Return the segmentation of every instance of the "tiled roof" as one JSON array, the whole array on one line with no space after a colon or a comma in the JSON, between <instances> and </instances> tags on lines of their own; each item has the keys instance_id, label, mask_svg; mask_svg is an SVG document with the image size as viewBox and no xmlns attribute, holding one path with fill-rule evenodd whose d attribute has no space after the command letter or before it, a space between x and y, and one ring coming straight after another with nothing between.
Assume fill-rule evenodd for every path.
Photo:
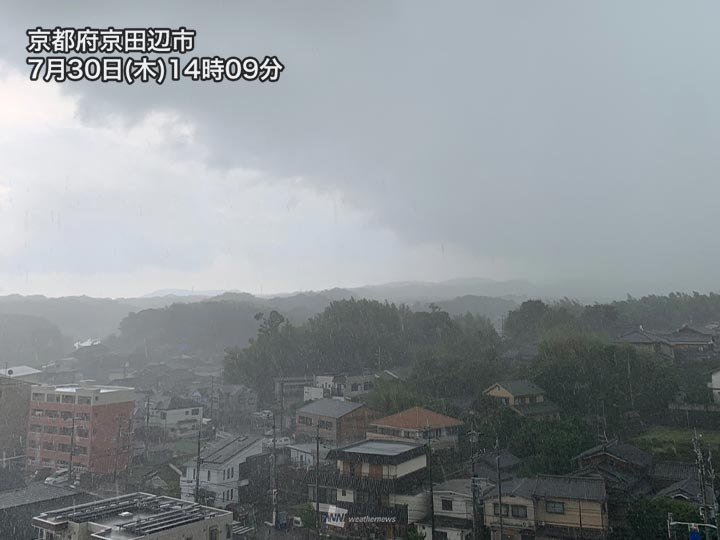
<instances>
[{"instance_id":1,"label":"tiled roof","mask_svg":"<svg viewBox=\"0 0 720 540\"><path fill-rule=\"evenodd\" d=\"M492 385L488 390L496 385L502 387L514 396L520 396L545 394L545 391L530 380L522 379L517 380L501 381Z\"/></svg>"},{"instance_id":2,"label":"tiled roof","mask_svg":"<svg viewBox=\"0 0 720 540\"><path fill-rule=\"evenodd\" d=\"M581 453L575 459L583 459L595 455L605 453L626 462L631 463L642 468L649 466L652 462L652 456L646 452L632 445L620 442L616 439L611 441L594 447Z\"/></svg>"},{"instance_id":3,"label":"tiled roof","mask_svg":"<svg viewBox=\"0 0 720 540\"><path fill-rule=\"evenodd\" d=\"M436 428L460 426L464 424L460 420L447 416L419 407L413 407L413 408L373 421L371 425L420 430L427 428Z\"/></svg>"},{"instance_id":4,"label":"tiled roof","mask_svg":"<svg viewBox=\"0 0 720 540\"><path fill-rule=\"evenodd\" d=\"M502 483L502 494L528 498L553 498L604 501L607 497L604 480L600 479L569 476L558 476L542 475L535 478L518 478ZM498 493L497 485L484 494L485 499L497 497Z\"/></svg>"}]
</instances>

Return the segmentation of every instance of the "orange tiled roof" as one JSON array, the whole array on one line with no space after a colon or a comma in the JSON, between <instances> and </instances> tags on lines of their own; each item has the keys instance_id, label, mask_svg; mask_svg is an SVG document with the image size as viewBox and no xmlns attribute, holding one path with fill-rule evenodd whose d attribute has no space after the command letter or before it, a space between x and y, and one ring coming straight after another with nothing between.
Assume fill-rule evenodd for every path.
<instances>
[{"instance_id":1,"label":"orange tiled roof","mask_svg":"<svg viewBox=\"0 0 720 540\"><path fill-rule=\"evenodd\" d=\"M399 428L414 429L435 428L459 426L464 424L460 420L447 416L419 407L412 408L374 421L371 425L384 426Z\"/></svg>"}]
</instances>

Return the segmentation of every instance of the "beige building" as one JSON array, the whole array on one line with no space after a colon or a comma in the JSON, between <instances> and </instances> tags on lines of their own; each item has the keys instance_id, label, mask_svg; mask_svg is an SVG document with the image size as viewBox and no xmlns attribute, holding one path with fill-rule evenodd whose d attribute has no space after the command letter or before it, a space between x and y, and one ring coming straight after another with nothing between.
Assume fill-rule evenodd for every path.
<instances>
[{"instance_id":1,"label":"beige building","mask_svg":"<svg viewBox=\"0 0 720 540\"><path fill-rule=\"evenodd\" d=\"M607 495L604 480L598 479L557 476L540 476L536 478L518 478L503 483L501 493L496 486L487 491L483 496L485 525L490 528L493 540L500 540L499 524L502 512L503 539L522 540L527 538L542 539L606 538L608 533Z\"/></svg>"},{"instance_id":2,"label":"beige building","mask_svg":"<svg viewBox=\"0 0 720 540\"><path fill-rule=\"evenodd\" d=\"M508 407L520 416L541 419L553 419L559 417L559 409L556 404L547 399L545 391L530 380L512 380L495 383L485 390L484 394L497 399L504 405Z\"/></svg>"}]
</instances>

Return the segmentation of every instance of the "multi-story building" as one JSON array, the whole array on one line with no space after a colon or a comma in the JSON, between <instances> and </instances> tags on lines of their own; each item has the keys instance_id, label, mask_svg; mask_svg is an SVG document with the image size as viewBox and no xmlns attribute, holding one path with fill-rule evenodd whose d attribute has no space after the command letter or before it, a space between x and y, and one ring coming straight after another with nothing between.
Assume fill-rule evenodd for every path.
<instances>
[{"instance_id":1,"label":"multi-story building","mask_svg":"<svg viewBox=\"0 0 720 540\"><path fill-rule=\"evenodd\" d=\"M419 532L425 534L425 538L433 538L437 540L464 540L472 538L473 524L473 514L472 481L469 477L462 479L452 479L434 486L433 506L435 519L435 532L432 531L432 520L427 517L417 525ZM481 517L478 513L478 505L476 499L476 523L479 531Z\"/></svg>"},{"instance_id":2,"label":"multi-story building","mask_svg":"<svg viewBox=\"0 0 720 540\"><path fill-rule=\"evenodd\" d=\"M608 498L604 480L596 478L582 478L562 476L540 476L536 478L517 478L502 484L500 492L497 485L484 494L484 517L485 525L490 528L492 540L500 540L500 520L502 514L503 528L502 539L515 540L534 538L538 540L554 538L606 538L609 530L607 506Z\"/></svg>"},{"instance_id":3,"label":"multi-story building","mask_svg":"<svg viewBox=\"0 0 720 540\"><path fill-rule=\"evenodd\" d=\"M419 407L413 408L382 418L373 421L369 426L367 434L368 439L406 440L424 443L430 440L433 447L440 448L457 447L459 434L464 425L460 420Z\"/></svg>"},{"instance_id":4,"label":"multi-story building","mask_svg":"<svg viewBox=\"0 0 720 540\"><path fill-rule=\"evenodd\" d=\"M30 468L48 467L59 468L71 468L74 472L87 471L94 474L105 475L129 468L132 454L134 394L133 388L83 384L62 386L35 386L31 388L30 409L27 437L27 461Z\"/></svg>"},{"instance_id":5,"label":"multi-story building","mask_svg":"<svg viewBox=\"0 0 720 540\"><path fill-rule=\"evenodd\" d=\"M151 428L159 429L166 439L196 437L202 425L203 407L197 402L182 397L166 395L161 395L150 399L150 405L149 424Z\"/></svg>"},{"instance_id":6,"label":"multi-story building","mask_svg":"<svg viewBox=\"0 0 720 540\"><path fill-rule=\"evenodd\" d=\"M337 399L321 399L307 404L296 411L296 439L301 442L315 439L318 433L321 441L336 446L364 439L369 423L375 418L371 410L363 404Z\"/></svg>"},{"instance_id":7,"label":"multi-story building","mask_svg":"<svg viewBox=\"0 0 720 540\"><path fill-rule=\"evenodd\" d=\"M428 513L429 499L426 489L428 483L427 446L406 442L378 440L365 440L329 452L327 459L337 464L333 470L320 470L317 479L318 487L317 494L315 489L316 471L310 468L306 477L310 501L319 503L321 517L329 527L338 526L363 537L390 538L404 535L408 525L420 521Z\"/></svg>"},{"instance_id":8,"label":"multi-story building","mask_svg":"<svg viewBox=\"0 0 720 540\"><path fill-rule=\"evenodd\" d=\"M24 466L24 460L25 450L27 445L26 440L28 425L28 414L31 392L31 383L21 380L16 380L10 377L0 376L0 435L0 455L2 466L15 465Z\"/></svg>"},{"instance_id":9,"label":"multi-story building","mask_svg":"<svg viewBox=\"0 0 720 540\"><path fill-rule=\"evenodd\" d=\"M199 482L197 482L197 462L194 458L186 463L181 481L181 498L186 501L194 501L196 485L201 490L202 502L212 506L223 508L232 503L238 503L242 498L242 493L250 485L250 472L247 462L249 457L260 455L263 450L261 437L241 436L236 438L219 442L208 447L201 452L200 461Z\"/></svg>"},{"instance_id":10,"label":"multi-story building","mask_svg":"<svg viewBox=\"0 0 720 540\"><path fill-rule=\"evenodd\" d=\"M42 513L31 520L38 540L160 540L181 539L204 540L226 540L232 538L232 512L198 505L169 497L140 493L126 495Z\"/></svg>"}]
</instances>

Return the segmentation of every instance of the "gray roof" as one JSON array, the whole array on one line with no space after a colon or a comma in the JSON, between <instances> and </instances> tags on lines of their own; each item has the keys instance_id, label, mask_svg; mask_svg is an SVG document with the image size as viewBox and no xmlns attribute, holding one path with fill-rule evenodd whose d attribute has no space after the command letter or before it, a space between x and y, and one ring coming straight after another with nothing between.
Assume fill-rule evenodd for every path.
<instances>
[{"instance_id":1,"label":"gray roof","mask_svg":"<svg viewBox=\"0 0 720 540\"><path fill-rule=\"evenodd\" d=\"M503 496L514 496L528 498L544 498L577 499L599 501L604 501L607 497L604 480L595 478L541 475L536 478L521 478L513 479L503 483L502 488ZM484 494L484 498L493 498L498 496L498 489L495 485Z\"/></svg>"},{"instance_id":2,"label":"gray roof","mask_svg":"<svg viewBox=\"0 0 720 540\"><path fill-rule=\"evenodd\" d=\"M639 329L637 329L622 335L613 340L614 343L643 344L665 343L669 345L668 341L663 337L659 335Z\"/></svg>"},{"instance_id":3,"label":"gray roof","mask_svg":"<svg viewBox=\"0 0 720 540\"><path fill-rule=\"evenodd\" d=\"M464 478L460 479L451 479L439 484L435 484L434 489L434 493L445 492L451 492L467 496L472 496L471 479L469 478Z\"/></svg>"},{"instance_id":4,"label":"gray roof","mask_svg":"<svg viewBox=\"0 0 720 540\"><path fill-rule=\"evenodd\" d=\"M65 487L45 484L36 482L30 484L25 487L6 491L0 491L0 509L7 509L30 504L34 504L50 500L57 499L79 495L86 495L85 492Z\"/></svg>"},{"instance_id":5,"label":"gray roof","mask_svg":"<svg viewBox=\"0 0 720 540\"><path fill-rule=\"evenodd\" d=\"M699 481L694 477L690 477L677 482L658 492L655 498L662 498L662 497L686 499L697 504L702 501L702 494ZM714 500L714 495L711 486L706 484L705 488L706 498L709 502Z\"/></svg>"},{"instance_id":6,"label":"gray roof","mask_svg":"<svg viewBox=\"0 0 720 540\"><path fill-rule=\"evenodd\" d=\"M607 443L595 446L581 453L576 459L581 459L589 457L593 455L605 453L626 462L633 464L642 468L649 466L652 462L652 456L648 453L632 445L621 442L617 440L612 440Z\"/></svg>"},{"instance_id":7,"label":"gray roof","mask_svg":"<svg viewBox=\"0 0 720 540\"><path fill-rule=\"evenodd\" d=\"M496 384L504 388L514 396L521 396L530 395L545 394L545 391L530 380L522 379L518 380L501 381L494 384Z\"/></svg>"},{"instance_id":8,"label":"gray roof","mask_svg":"<svg viewBox=\"0 0 720 540\"><path fill-rule=\"evenodd\" d=\"M604 481L600 479L575 477L542 475L538 477L534 493L536 497L549 498L556 497L560 498L602 501L606 499L607 495Z\"/></svg>"},{"instance_id":9,"label":"gray roof","mask_svg":"<svg viewBox=\"0 0 720 540\"><path fill-rule=\"evenodd\" d=\"M262 439L256 436L241 436L230 440L226 440L209 446L201 452L201 460L203 464L223 464L234 457L238 454L248 449L254 445L258 445L259 453L261 453ZM195 464L194 459L187 463Z\"/></svg>"},{"instance_id":10,"label":"gray roof","mask_svg":"<svg viewBox=\"0 0 720 540\"><path fill-rule=\"evenodd\" d=\"M331 399L321 399L312 402L298 409L298 413L303 413L335 418L340 418L359 408L364 406L363 404L354 402Z\"/></svg>"}]
</instances>

